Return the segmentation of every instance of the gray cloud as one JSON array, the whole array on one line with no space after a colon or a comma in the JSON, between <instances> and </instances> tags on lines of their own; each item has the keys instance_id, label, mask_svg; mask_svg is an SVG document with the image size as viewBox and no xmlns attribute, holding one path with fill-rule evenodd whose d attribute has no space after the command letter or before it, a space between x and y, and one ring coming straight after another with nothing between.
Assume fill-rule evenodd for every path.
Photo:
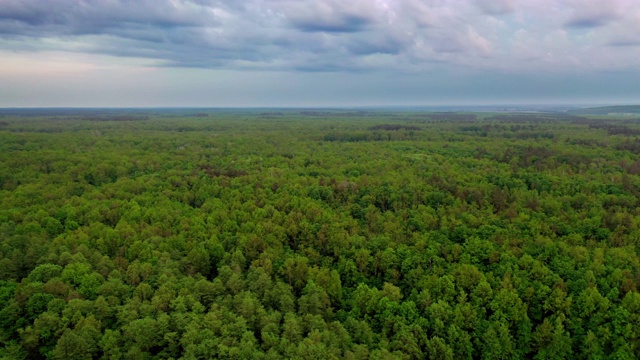
<instances>
[{"instance_id":1,"label":"gray cloud","mask_svg":"<svg viewBox=\"0 0 640 360\"><path fill-rule=\"evenodd\" d=\"M617 41L612 41L608 43L609 46L620 47L629 47L640 46L640 40L615 40Z\"/></svg>"},{"instance_id":2,"label":"gray cloud","mask_svg":"<svg viewBox=\"0 0 640 360\"><path fill-rule=\"evenodd\" d=\"M351 15L342 15L331 18L316 18L296 19L291 22L297 29L308 32L334 32L338 33L343 32L349 33L350 32L355 32L363 30L369 23L367 18Z\"/></svg>"},{"instance_id":3,"label":"gray cloud","mask_svg":"<svg viewBox=\"0 0 640 360\"><path fill-rule=\"evenodd\" d=\"M298 30L310 32L355 32L363 30L376 21L380 14L373 2L364 0L341 1L337 0L309 1L311 0L275 0L268 9L282 13L287 20Z\"/></svg>"},{"instance_id":4,"label":"gray cloud","mask_svg":"<svg viewBox=\"0 0 640 360\"><path fill-rule=\"evenodd\" d=\"M595 28L604 26L622 17L624 7L623 0L595 1L580 1L574 0L569 3L572 15L565 24L567 27L580 28Z\"/></svg>"},{"instance_id":5,"label":"gray cloud","mask_svg":"<svg viewBox=\"0 0 640 360\"><path fill-rule=\"evenodd\" d=\"M571 37L555 39L557 31L583 29L597 31L622 19L632 23L634 14L640 14L640 7L629 0L592 1L580 0L539 0L530 2L511 0L349 0L101 0L0 0L0 50L33 51L62 51L152 59L158 66L210 68L316 71L369 71L380 69L403 71L429 68L435 63L474 68L514 69L518 59L527 58L544 68L550 65L576 67L571 53L578 49ZM606 45L633 45L633 40L601 42ZM599 58L582 52L579 58L595 63ZM516 37L520 28L530 28L525 37ZM634 11L620 12L630 6Z\"/></svg>"},{"instance_id":6,"label":"gray cloud","mask_svg":"<svg viewBox=\"0 0 640 360\"><path fill-rule=\"evenodd\" d=\"M502 15L512 13L515 9L515 0L476 0L477 6L485 13L491 15Z\"/></svg>"},{"instance_id":7,"label":"gray cloud","mask_svg":"<svg viewBox=\"0 0 640 360\"><path fill-rule=\"evenodd\" d=\"M577 17L570 20L566 23L566 26L576 28L592 28L599 27L603 26L607 24L612 20L613 20L611 16L604 14L606 15L598 15L586 17Z\"/></svg>"},{"instance_id":8,"label":"gray cloud","mask_svg":"<svg viewBox=\"0 0 640 360\"><path fill-rule=\"evenodd\" d=\"M144 0L132 2L122 0L118 1L28 0L2 0L0 4L0 20L6 22L23 23L36 29L51 31L58 34L73 35L100 33L109 29L125 26L145 25L160 28L168 28L190 26L205 26L215 23L215 17L210 8L197 2L189 1L174 2L164 0L158 1Z\"/></svg>"}]
</instances>

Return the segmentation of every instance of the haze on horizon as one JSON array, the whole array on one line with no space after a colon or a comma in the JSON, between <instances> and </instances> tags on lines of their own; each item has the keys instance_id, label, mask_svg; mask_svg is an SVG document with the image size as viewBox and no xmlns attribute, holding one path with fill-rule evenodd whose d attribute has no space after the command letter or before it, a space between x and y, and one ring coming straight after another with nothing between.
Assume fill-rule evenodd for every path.
<instances>
[{"instance_id":1,"label":"haze on horizon","mask_svg":"<svg viewBox=\"0 0 640 360\"><path fill-rule=\"evenodd\" d=\"M0 107L136 107L351 106L491 104L608 104L640 103L640 2L633 0L188 0L0 0Z\"/></svg>"}]
</instances>

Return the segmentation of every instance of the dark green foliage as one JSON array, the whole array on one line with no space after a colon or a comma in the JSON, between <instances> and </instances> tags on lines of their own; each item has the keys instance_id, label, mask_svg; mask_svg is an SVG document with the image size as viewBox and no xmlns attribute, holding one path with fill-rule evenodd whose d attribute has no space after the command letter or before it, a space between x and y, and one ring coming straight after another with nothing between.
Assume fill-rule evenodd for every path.
<instances>
[{"instance_id":1,"label":"dark green foliage","mask_svg":"<svg viewBox=\"0 0 640 360\"><path fill-rule=\"evenodd\" d=\"M634 359L640 352L640 143L638 121L628 118L594 119L561 114L378 113L361 111L188 112L181 118L177 110L158 113L114 111L77 113L52 110L52 114L35 113L28 117L4 116L0 133L0 358L13 359L343 359Z\"/></svg>"}]
</instances>

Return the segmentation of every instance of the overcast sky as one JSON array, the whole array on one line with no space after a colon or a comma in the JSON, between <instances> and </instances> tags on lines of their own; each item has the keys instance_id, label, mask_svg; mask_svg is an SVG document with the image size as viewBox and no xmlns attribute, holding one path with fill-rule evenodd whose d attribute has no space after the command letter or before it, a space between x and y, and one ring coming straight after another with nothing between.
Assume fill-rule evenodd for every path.
<instances>
[{"instance_id":1,"label":"overcast sky","mask_svg":"<svg viewBox=\"0 0 640 360\"><path fill-rule=\"evenodd\" d=\"M560 104L575 103L640 103L640 0L135 0L0 0L0 107L45 106L209 106L226 107L249 106L337 106L544 103Z\"/></svg>"}]
</instances>

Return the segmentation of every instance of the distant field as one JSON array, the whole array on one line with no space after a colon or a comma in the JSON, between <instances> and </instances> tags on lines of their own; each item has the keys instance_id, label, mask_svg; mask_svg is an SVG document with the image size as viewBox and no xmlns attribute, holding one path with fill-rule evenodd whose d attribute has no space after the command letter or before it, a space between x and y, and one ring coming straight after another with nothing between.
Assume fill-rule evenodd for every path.
<instances>
[{"instance_id":1,"label":"distant field","mask_svg":"<svg viewBox=\"0 0 640 360\"><path fill-rule=\"evenodd\" d=\"M568 113L578 115L596 115L619 114L640 114L640 105L635 105L631 106L611 106L590 108L569 110Z\"/></svg>"}]
</instances>

